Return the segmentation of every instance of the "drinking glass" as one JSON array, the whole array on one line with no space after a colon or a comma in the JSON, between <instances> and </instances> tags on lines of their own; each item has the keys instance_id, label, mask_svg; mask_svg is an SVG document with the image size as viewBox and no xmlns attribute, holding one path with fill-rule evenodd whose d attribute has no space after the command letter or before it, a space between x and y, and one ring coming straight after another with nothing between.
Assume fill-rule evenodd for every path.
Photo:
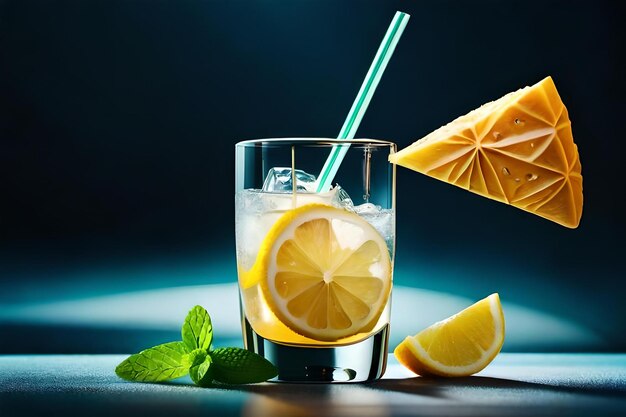
<instances>
[{"instance_id":1,"label":"drinking glass","mask_svg":"<svg viewBox=\"0 0 626 417\"><path fill-rule=\"evenodd\" d=\"M395 247L395 165L389 164L387 157L397 149L394 143L381 140L362 139L344 140L317 138L286 138L242 141L236 145L235 208L236 249L243 338L245 348L263 356L277 366L279 372L274 382L358 382L379 379L384 372L387 360L393 263ZM331 152L339 149L345 153L329 190L317 190L320 171Z\"/></svg>"}]
</instances>

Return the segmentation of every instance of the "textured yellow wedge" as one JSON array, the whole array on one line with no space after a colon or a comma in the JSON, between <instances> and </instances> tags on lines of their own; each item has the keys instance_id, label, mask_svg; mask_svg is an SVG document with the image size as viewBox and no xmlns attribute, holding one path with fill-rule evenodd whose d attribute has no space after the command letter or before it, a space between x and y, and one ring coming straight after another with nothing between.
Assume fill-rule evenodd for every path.
<instances>
[{"instance_id":1,"label":"textured yellow wedge","mask_svg":"<svg viewBox=\"0 0 626 417\"><path fill-rule=\"evenodd\" d=\"M478 372L486 367L496 356L500 351L504 341L505 329L504 317L498 294L495 293L460 312L444 320L434 324L414 336L409 336L395 348L394 354L398 361L412 371L420 375L434 375L452 377L468 376Z\"/></svg>"},{"instance_id":2,"label":"textured yellow wedge","mask_svg":"<svg viewBox=\"0 0 626 417\"><path fill-rule=\"evenodd\" d=\"M580 224L583 202L581 166L577 147L573 140L569 115L550 76L538 83L508 94L497 100L484 105L438 129L404 149L390 156L389 161L489 198L512 205L570 228L575 228Z\"/></svg>"}]
</instances>

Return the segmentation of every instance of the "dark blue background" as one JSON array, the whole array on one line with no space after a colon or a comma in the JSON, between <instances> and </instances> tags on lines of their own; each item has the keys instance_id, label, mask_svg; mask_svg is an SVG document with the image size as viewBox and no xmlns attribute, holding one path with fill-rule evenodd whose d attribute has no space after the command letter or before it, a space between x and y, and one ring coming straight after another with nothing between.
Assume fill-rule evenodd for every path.
<instances>
[{"instance_id":1,"label":"dark blue background","mask_svg":"<svg viewBox=\"0 0 626 417\"><path fill-rule=\"evenodd\" d=\"M511 302L571 320L593 330L604 341L599 350L617 351L626 349L623 257L626 207L623 174L626 83L624 77L626 3L618 1L177 1L5 1L0 1L0 307L8 308L23 303L235 280L233 195L234 143L243 139L289 136L336 136L394 12L400 9L413 15L356 136L393 140L402 148L448 121L504 94L552 75L568 108L583 167L585 204L581 226L574 231L404 169L398 169L398 232L395 283L477 299L495 291ZM98 350L78 344L50 347L29 335L47 328L5 322L0 351ZM100 345L100 350L119 351L134 345L127 341ZM190 265L221 273L178 274ZM159 274L131 272L147 266ZM19 336L23 348L6 342Z\"/></svg>"}]
</instances>

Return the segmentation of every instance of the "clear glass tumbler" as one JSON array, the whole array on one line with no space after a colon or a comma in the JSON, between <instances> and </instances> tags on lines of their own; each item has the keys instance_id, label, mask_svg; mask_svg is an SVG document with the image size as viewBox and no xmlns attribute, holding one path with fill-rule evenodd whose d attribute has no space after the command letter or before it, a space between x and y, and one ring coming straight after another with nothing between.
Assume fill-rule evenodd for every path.
<instances>
[{"instance_id":1,"label":"clear glass tumbler","mask_svg":"<svg viewBox=\"0 0 626 417\"><path fill-rule=\"evenodd\" d=\"M366 139L344 140L308 138L244 140L236 145L236 186L235 195L237 263L244 346L265 357L278 367L280 373L273 381L296 382L354 382L374 380L381 377L385 370L388 344L393 263L395 247L395 166L388 163L388 157L396 148L393 142ZM346 152L329 189L319 189L318 181L330 153Z\"/></svg>"}]
</instances>

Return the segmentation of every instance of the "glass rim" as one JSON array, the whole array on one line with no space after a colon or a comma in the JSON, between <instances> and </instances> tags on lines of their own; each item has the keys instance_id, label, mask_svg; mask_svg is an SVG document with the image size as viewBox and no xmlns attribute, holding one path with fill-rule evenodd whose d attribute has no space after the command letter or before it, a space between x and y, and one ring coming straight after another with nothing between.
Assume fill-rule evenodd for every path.
<instances>
[{"instance_id":1,"label":"glass rim","mask_svg":"<svg viewBox=\"0 0 626 417\"><path fill-rule=\"evenodd\" d=\"M270 146L274 146L284 144L303 144L329 146L345 144L366 145L370 145L382 147L395 147L397 143L385 140L364 138L350 139L324 138L319 137L285 137L281 138L267 138L246 140L236 143L235 147L244 147L255 146L266 143Z\"/></svg>"}]
</instances>

